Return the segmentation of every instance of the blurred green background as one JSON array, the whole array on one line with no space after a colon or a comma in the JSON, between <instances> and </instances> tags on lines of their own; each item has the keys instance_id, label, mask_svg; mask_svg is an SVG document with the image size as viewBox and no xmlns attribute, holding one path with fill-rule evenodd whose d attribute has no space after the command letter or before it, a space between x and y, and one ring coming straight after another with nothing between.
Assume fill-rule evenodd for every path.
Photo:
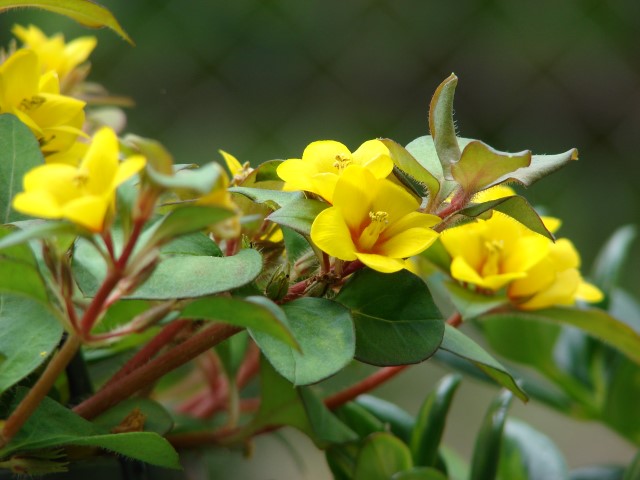
<instances>
[{"instance_id":1,"label":"blurred green background","mask_svg":"<svg viewBox=\"0 0 640 480\"><path fill-rule=\"evenodd\" d=\"M582 253L585 273L602 242L620 225L640 220L640 182L638 146L640 125L640 1L600 0L564 1L462 0L451 2L428 0L233 0L102 0L138 44L134 49L109 31L89 31L64 18L32 11L14 11L0 15L2 42L7 43L13 23L36 23L48 33L61 30L69 37L94 33L99 39L90 78L102 82L112 92L131 96L138 106L129 111L127 131L161 140L181 163L211 161L221 148L254 165L268 159L299 157L309 141L334 138L353 148L373 137L390 137L403 144L427 132L428 103L437 85L453 71L460 79L456 95L456 117L460 136L482 139L499 150L556 153L578 147L581 160L528 189L525 196L565 222L560 234L570 237ZM538 406L516 407L517 414L555 437L573 466L599 461L629 459L631 448L602 428L568 422ZM459 394L450 438L466 454L494 390L467 382ZM241 468L254 469L252 478L329 478L310 453L304 456L310 466L305 473L295 473L295 463L273 443L259 439L256 460ZM413 411L442 371L427 363L382 390ZM626 287L637 297L640 293L640 248L635 245L625 278ZM272 461L267 469L261 461Z\"/></svg>"}]
</instances>

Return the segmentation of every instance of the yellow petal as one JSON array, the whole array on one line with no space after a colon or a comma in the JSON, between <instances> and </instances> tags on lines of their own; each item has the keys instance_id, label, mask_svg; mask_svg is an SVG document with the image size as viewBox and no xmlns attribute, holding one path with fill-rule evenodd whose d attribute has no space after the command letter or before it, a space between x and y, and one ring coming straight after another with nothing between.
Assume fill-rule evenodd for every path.
<instances>
[{"instance_id":1,"label":"yellow petal","mask_svg":"<svg viewBox=\"0 0 640 480\"><path fill-rule=\"evenodd\" d=\"M34 168L25 174L23 178L23 185L25 192L46 191L51 197L55 198L57 203L61 205L69 201L82 195L81 185L84 178L79 177L79 173L77 169L69 165L61 164L46 164Z\"/></svg>"},{"instance_id":2,"label":"yellow petal","mask_svg":"<svg viewBox=\"0 0 640 480\"><path fill-rule=\"evenodd\" d=\"M97 45L97 38L90 36L83 36L75 39L67 44L64 50L64 54L66 58L66 62L67 70L64 74L71 70L78 65L86 60Z\"/></svg>"},{"instance_id":3,"label":"yellow petal","mask_svg":"<svg viewBox=\"0 0 640 480\"><path fill-rule=\"evenodd\" d=\"M299 159L291 159L285 161L278 166L276 171L279 177L286 182L284 189L288 191L299 190L314 192L314 186L312 180L312 176L316 174L317 170L316 166L309 162L305 162Z\"/></svg>"},{"instance_id":4,"label":"yellow petal","mask_svg":"<svg viewBox=\"0 0 640 480\"><path fill-rule=\"evenodd\" d=\"M378 190L371 203L371 211L383 211L387 212L390 224L392 224L411 212L416 211L420 206L417 200L402 187L386 179L378 180ZM363 188L367 189L367 185L363 185Z\"/></svg>"},{"instance_id":5,"label":"yellow petal","mask_svg":"<svg viewBox=\"0 0 640 480\"><path fill-rule=\"evenodd\" d=\"M39 190L40 191L18 193L14 198L12 205L15 210L24 214L42 218L53 219L62 218L63 214L62 209L58 203L57 199L47 191Z\"/></svg>"},{"instance_id":6,"label":"yellow petal","mask_svg":"<svg viewBox=\"0 0 640 480\"><path fill-rule=\"evenodd\" d=\"M407 263L403 260L391 258L382 255L361 253L356 253L357 258L364 264L370 268L383 273L392 273L406 268Z\"/></svg>"},{"instance_id":7,"label":"yellow petal","mask_svg":"<svg viewBox=\"0 0 640 480\"><path fill-rule=\"evenodd\" d=\"M330 203L333 203L333 197L339 176L332 173L317 173L310 177L312 187L309 191L317 194L326 200Z\"/></svg>"},{"instance_id":8,"label":"yellow petal","mask_svg":"<svg viewBox=\"0 0 640 480\"><path fill-rule=\"evenodd\" d=\"M318 214L311 227L311 240L323 251L334 257L344 260L356 260L355 246L348 227L343 217L341 208L335 206L324 210Z\"/></svg>"},{"instance_id":9,"label":"yellow petal","mask_svg":"<svg viewBox=\"0 0 640 480\"><path fill-rule=\"evenodd\" d=\"M337 174L338 169L334 166L338 156L351 159L351 152L345 145L339 142L330 140L312 142L303 150L302 161L310 163L314 165L317 172L328 172Z\"/></svg>"},{"instance_id":10,"label":"yellow petal","mask_svg":"<svg viewBox=\"0 0 640 480\"><path fill-rule=\"evenodd\" d=\"M83 159L80 165L80 169L88 172L88 181L86 185L87 192L98 196L109 193L114 188L113 184L119 164L118 159L119 148L118 147L118 141L114 131L109 128L104 127L96 132L93 138L86 155Z\"/></svg>"},{"instance_id":11,"label":"yellow petal","mask_svg":"<svg viewBox=\"0 0 640 480\"><path fill-rule=\"evenodd\" d=\"M445 248L453 258L459 257L463 257L468 264L475 270L479 270L484 260L484 240L481 235L486 228L483 223L475 222L445 230L440 236L441 242Z\"/></svg>"},{"instance_id":12,"label":"yellow petal","mask_svg":"<svg viewBox=\"0 0 640 480\"><path fill-rule=\"evenodd\" d=\"M439 216L417 212L411 212L404 216L397 221L387 227L381 235L381 239L385 239L394 236L401 232L410 228L421 228L428 229L436 225L441 221Z\"/></svg>"},{"instance_id":13,"label":"yellow petal","mask_svg":"<svg viewBox=\"0 0 640 480\"><path fill-rule=\"evenodd\" d=\"M376 178L386 178L391 172L393 168L393 160L391 159L389 149L379 140L370 140L363 143L352 155L354 162L363 166L373 173Z\"/></svg>"},{"instance_id":14,"label":"yellow petal","mask_svg":"<svg viewBox=\"0 0 640 480\"><path fill-rule=\"evenodd\" d=\"M219 153L222 155L226 165L232 177L241 172L242 172L243 168L242 164L238 161L236 157L222 150L219 150Z\"/></svg>"},{"instance_id":15,"label":"yellow petal","mask_svg":"<svg viewBox=\"0 0 640 480\"><path fill-rule=\"evenodd\" d=\"M110 199L99 196L84 196L65 204L62 208L63 217L75 223L83 226L93 231L97 232L102 230L106 213L110 204Z\"/></svg>"},{"instance_id":16,"label":"yellow petal","mask_svg":"<svg viewBox=\"0 0 640 480\"><path fill-rule=\"evenodd\" d=\"M30 50L22 49L10 56L0 68L0 89L2 93L2 97L3 109L7 109L6 105L18 106L24 99L29 99L38 93L38 89L40 76L40 65L37 54Z\"/></svg>"},{"instance_id":17,"label":"yellow petal","mask_svg":"<svg viewBox=\"0 0 640 480\"><path fill-rule=\"evenodd\" d=\"M546 216L542 216L541 218L545 226L551 233L555 233L561 226L562 225L562 221L560 219L553 217Z\"/></svg>"},{"instance_id":18,"label":"yellow petal","mask_svg":"<svg viewBox=\"0 0 640 480\"><path fill-rule=\"evenodd\" d=\"M502 270L506 272L521 271L527 271L543 259L548 254L551 243L548 239L539 235L531 236L520 238L513 249L505 255L504 261L502 263Z\"/></svg>"},{"instance_id":19,"label":"yellow petal","mask_svg":"<svg viewBox=\"0 0 640 480\"><path fill-rule=\"evenodd\" d=\"M575 298L575 294L581 282L581 277L579 273L576 269L569 269L558 273L554 282L547 288L537 293L529 300L517 306L519 308L529 310L545 308L557 305L570 305L574 304Z\"/></svg>"},{"instance_id":20,"label":"yellow petal","mask_svg":"<svg viewBox=\"0 0 640 480\"><path fill-rule=\"evenodd\" d=\"M498 185L482 191L481 191L474 195L472 201L475 203L481 203L515 195L517 194L511 187L504 185Z\"/></svg>"},{"instance_id":21,"label":"yellow petal","mask_svg":"<svg viewBox=\"0 0 640 480\"><path fill-rule=\"evenodd\" d=\"M118 167L113 183L113 187L115 188L122 183L137 173L144 168L146 161L145 157L138 155L134 155L121 162Z\"/></svg>"},{"instance_id":22,"label":"yellow petal","mask_svg":"<svg viewBox=\"0 0 640 480\"><path fill-rule=\"evenodd\" d=\"M470 283L485 288L493 290L498 290L514 280L525 276L525 272L515 272L492 275L484 277L480 276L478 272L469 265L463 257L455 257L451 264L451 273L452 277L460 281Z\"/></svg>"},{"instance_id":23,"label":"yellow petal","mask_svg":"<svg viewBox=\"0 0 640 480\"><path fill-rule=\"evenodd\" d=\"M393 258L406 258L417 254L425 250L438 238L438 234L429 228L409 228L395 235L387 240L376 245L376 252L385 256Z\"/></svg>"},{"instance_id":24,"label":"yellow petal","mask_svg":"<svg viewBox=\"0 0 640 480\"><path fill-rule=\"evenodd\" d=\"M341 208L341 211L346 223L353 232L360 232L364 223L369 221L369 214L372 210L372 201L376 197L381 180L376 180L372 173L360 166L356 165L350 165L344 171L337 181L333 197L333 205Z\"/></svg>"},{"instance_id":25,"label":"yellow petal","mask_svg":"<svg viewBox=\"0 0 640 480\"><path fill-rule=\"evenodd\" d=\"M591 303L596 303L602 301L604 297L602 291L592 284L582 280L578 287L576 294L576 299Z\"/></svg>"}]
</instances>

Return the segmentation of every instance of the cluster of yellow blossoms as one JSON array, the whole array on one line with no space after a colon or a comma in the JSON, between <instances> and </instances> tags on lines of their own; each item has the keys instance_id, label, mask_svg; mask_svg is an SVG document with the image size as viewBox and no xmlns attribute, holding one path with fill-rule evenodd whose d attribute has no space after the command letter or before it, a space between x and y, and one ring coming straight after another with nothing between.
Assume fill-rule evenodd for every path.
<instances>
[{"instance_id":1,"label":"cluster of yellow blossoms","mask_svg":"<svg viewBox=\"0 0 640 480\"><path fill-rule=\"evenodd\" d=\"M432 228L440 222L440 217L420 212L419 201L404 188L389 178L394 164L390 150L380 141L371 139L352 153L341 143L330 141L314 142L306 148L301 159L290 159L279 165L278 174L285 182L284 190L304 190L320 197L332 205L317 216L311 228L311 240L323 251L335 258L346 261L359 260L369 267L382 272L393 272L407 267L406 259L427 249L439 236ZM512 303L522 309L537 309L557 305L571 305L577 300L596 302L602 298L599 290L583 280L579 272L579 255L569 240L562 238L554 242L530 230L508 216L495 212L490 219L476 221L445 230L440 236L442 243L451 256L450 274L455 279L487 293L505 289ZM497 187L477 196L476 201L480 202L515 194L509 187ZM544 218L547 227L554 232L559 227L559 220Z\"/></svg>"}]
</instances>

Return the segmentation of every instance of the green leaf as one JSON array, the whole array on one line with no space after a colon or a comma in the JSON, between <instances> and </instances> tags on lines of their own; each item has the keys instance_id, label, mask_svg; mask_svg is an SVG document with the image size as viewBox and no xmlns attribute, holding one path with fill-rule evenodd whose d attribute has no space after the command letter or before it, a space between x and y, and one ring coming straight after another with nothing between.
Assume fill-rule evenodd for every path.
<instances>
[{"instance_id":1,"label":"green leaf","mask_svg":"<svg viewBox=\"0 0 640 480\"><path fill-rule=\"evenodd\" d=\"M474 218L478 217L491 210L495 210L503 213L509 216L531 230L552 240L555 240L554 236L546 227L538 214L524 197L516 195L497 199L491 201L473 205L465 208L456 213L467 217Z\"/></svg>"},{"instance_id":2,"label":"green leaf","mask_svg":"<svg viewBox=\"0 0 640 480\"><path fill-rule=\"evenodd\" d=\"M48 297L44 282L38 269L36 261L32 252L28 245L19 243L12 246L6 246L0 253L0 292L24 295L37 300L47 303ZM12 226L0 226L0 244L4 239L12 237L15 230ZM11 245L11 242L6 242L5 245Z\"/></svg>"},{"instance_id":3,"label":"green leaf","mask_svg":"<svg viewBox=\"0 0 640 480\"><path fill-rule=\"evenodd\" d=\"M221 166L216 162L212 162L199 167L196 165L189 165L184 168L178 170L173 174L164 174L157 171L150 165L147 166L145 171L151 181L158 186L170 190L183 190L190 191L199 196L210 193L220 182L221 177L226 174ZM180 168L177 164L174 169Z\"/></svg>"},{"instance_id":4,"label":"green leaf","mask_svg":"<svg viewBox=\"0 0 640 480\"><path fill-rule=\"evenodd\" d=\"M304 199L304 195L302 192L294 191L287 191L245 187L232 187L228 189L230 192L245 196L254 202L266 204L273 209L279 208L291 202Z\"/></svg>"},{"instance_id":5,"label":"green leaf","mask_svg":"<svg viewBox=\"0 0 640 480\"><path fill-rule=\"evenodd\" d=\"M456 452L445 446L441 446L440 453L445 463L448 476L450 480L467 480L468 478L469 467L465 460Z\"/></svg>"},{"instance_id":6,"label":"green leaf","mask_svg":"<svg viewBox=\"0 0 640 480\"><path fill-rule=\"evenodd\" d=\"M568 480L568 470L564 457L550 438L536 430L527 424L510 418L505 425L500 458L498 478L504 480L520 479L535 480Z\"/></svg>"},{"instance_id":7,"label":"green leaf","mask_svg":"<svg viewBox=\"0 0 640 480\"><path fill-rule=\"evenodd\" d=\"M0 184L2 188L0 192L0 223L7 223L24 219L29 217L12 210L12 200L17 193L23 190L23 176L30 170L45 163L37 140L29 128L16 117L10 114L1 114L0 119ZM0 0L0 12L4 4L11 3Z\"/></svg>"},{"instance_id":8,"label":"green leaf","mask_svg":"<svg viewBox=\"0 0 640 480\"><path fill-rule=\"evenodd\" d=\"M606 295L608 304L614 288L618 286L619 279L622 271L627 261L632 244L637 235L637 229L635 225L626 225L617 229L609 238L607 242L601 249L593 263L590 278L603 292ZM607 305L602 305L605 310Z\"/></svg>"},{"instance_id":9,"label":"green leaf","mask_svg":"<svg viewBox=\"0 0 640 480\"><path fill-rule=\"evenodd\" d=\"M413 417L394 403L369 395L359 395L354 402L365 408L381 421L388 425L390 432L408 444L410 439L413 426L415 422Z\"/></svg>"},{"instance_id":10,"label":"green leaf","mask_svg":"<svg viewBox=\"0 0 640 480\"><path fill-rule=\"evenodd\" d=\"M441 283L448 293L451 301L464 320L470 320L490 311L497 307L511 303L505 293L499 293L487 295L467 289L455 282L445 280Z\"/></svg>"},{"instance_id":11,"label":"green leaf","mask_svg":"<svg viewBox=\"0 0 640 480\"><path fill-rule=\"evenodd\" d=\"M521 168L513 172L507 174L496 180L494 184L514 181L524 186L530 186L536 181L558 170L567 164L578 159L578 151L574 148L566 152L560 154L550 155L532 155L530 166Z\"/></svg>"},{"instance_id":12,"label":"green leaf","mask_svg":"<svg viewBox=\"0 0 640 480\"><path fill-rule=\"evenodd\" d=\"M338 445L331 445L326 451L326 458L327 464L333 476L333 480L352 480L355 467L356 459L359 449L359 444L354 442Z\"/></svg>"},{"instance_id":13,"label":"green leaf","mask_svg":"<svg viewBox=\"0 0 640 480\"><path fill-rule=\"evenodd\" d=\"M310 236L311 225L320 212L329 207L329 204L316 200L301 198L288 203L268 216L266 219L282 226L288 227L295 231L307 236Z\"/></svg>"},{"instance_id":14,"label":"green leaf","mask_svg":"<svg viewBox=\"0 0 640 480\"><path fill-rule=\"evenodd\" d=\"M223 257L223 254L218 245L207 235L198 231L197 233L188 234L174 239L160 248L160 252L164 255L181 256L189 255L198 256L208 256Z\"/></svg>"},{"instance_id":15,"label":"green leaf","mask_svg":"<svg viewBox=\"0 0 640 480\"><path fill-rule=\"evenodd\" d=\"M335 417L313 393L309 388L295 387L283 377L277 373L270 363L264 360L260 362L261 400L260 407L252 422L238 434L241 439L268 426L288 425L298 429L309 436L319 448L324 448L333 443L341 443L356 440L358 436Z\"/></svg>"},{"instance_id":16,"label":"green leaf","mask_svg":"<svg viewBox=\"0 0 640 480\"><path fill-rule=\"evenodd\" d=\"M634 458L627 468L624 473L624 478L621 480L636 480L640 479L640 450Z\"/></svg>"},{"instance_id":17,"label":"green leaf","mask_svg":"<svg viewBox=\"0 0 640 480\"><path fill-rule=\"evenodd\" d=\"M262 257L256 250L244 249L234 256L222 257L191 255L182 255L163 258L147 281L127 298L136 299L154 299L159 300L177 298L194 298L228 291L246 284L255 279L262 269ZM74 252L72 269L79 286L84 294L90 297L94 295L106 276L106 263L89 242L79 238Z\"/></svg>"},{"instance_id":18,"label":"green leaf","mask_svg":"<svg viewBox=\"0 0 640 480\"><path fill-rule=\"evenodd\" d=\"M531 151L525 151L513 154L498 151L478 140L474 140L465 146L459 161L451 164L451 173L453 177L460 185L466 194L470 195L498 184L497 181L505 175L518 169L529 166L531 162Z\"/></svg>"},{"instance_id":19,"label":"green leaf","mask_svg":"<svg viewBox=\"0 0 640 480\"><path fill-rule=\"evenodd\" d=\"M179 207L173 210L162 219L158 224L153 227L153 232L148 242L154 245L163 244L177 237L200 231L221 221L235 216L233 211L224 208L199 205L188 205Z\"/></svg>"},{"instance_id":20,"label":"green leaf","mask_svg":"<svg viewBox=\"0 0 640 480\"><path fill-rule=\"evenodd\" d=\"M92 28L108 27L115 32L130 44L134 45L133 41L123 29L109 10L92 0L0 0L0 11L15 8L32 7L42 9L69 17L83 25Z\"/></svg>"},{"instance_id":21,"label":"green leaf","mask_svg":"<svg viewBox=\"0 0 640 480\"><path fill-rule=\"evenodd\" d=\"M70 445L99 447L132 458L156 465L168 468L180 469L178 455L166 439L153 432L138 432L115 434L109 434L46 396L37 409L9 444L0 450L0 457L5 457L19 451L29 451ZM20 399L27 392L22 387L13 402L12 408L16 407Z\"/></svg>"},{"instance_id":22,"label":"green leaf","mask_svg":"<svg viewBox=\"0 0 640 480\"><path fill-rule=\"evenodd\" d=\"M44 239L48 239L58 236L75 236L80 232L77 226L71 223L64 221L55 221L30 220L26 221L21 221L12 223L16 228L6 231L0 242L0 250L25 243L31 240ZM11 227L4 227L7 229Z\"/></svg>"},{"instance_id":23,"label":"green leaf","mask_svg":"<svg viewBox=\"0 0 640 480\"><path fill-rule=\"evenodd\" d=\"M256 332L261 332L269 338L274 338L280 341L282 346L297 347L297 342L288 325L280 308L274 303L263 297L250 297L244 299L216 296L196 300L185 307L181 314L183 318L201 319L221 322L252 329Z\"/></svg>"},{"instance_id":24,"label":"green leaf","mask_svg":"<svg viewBox=\"0 0 640 480\"><path fill-rule=\"evenodd\" d=\"M508 370L481 347L473 340L455 328L446 324L444 336L440 349L444 350L461 358L468 360L500 385L506 388L513 393L524 402L528 402L528 396L518 384Z\"/></svg>"},{"instance_id":25,"label":"green leaf","mask_svg":"<svg viewBox=\"0 0 640 480\"><path fill-rule=\"evenodd\" d=\"M444 430L448 412L454 395L461 381L461 375L452 374L446 376L438 382L433 392L429 394L423 403L418 413L411 437L410 446L414 464L418 466L435 467L438 460L438 451Z\"/></svg>"},{"instance_id":26,"label":"green leaf","mask_svg":"<svg viewBox=\"0 0 640 480\"><path fill-rule=\"evenodd\" d=\"M384 274L367 268L355 273L337 295L336 300L350 309L355 324L356 334L356 358L361 361L380 366L417 363L431 356L441 343L444 332L444 323L427 287L420 278L405 270L390 274Z\"/></svg>"},{"instance_id":27,"label":"green leaf","mask_svg":"<svg viewBox=\"0 0 640 480\"><path fill-rule=\"evenodd\" d=\"M121 424L124 419L136 409L139 409L145 418L144 423L144 431L150 432L154 432L161 435L168 433L173 427L174 423L171 416L162 405L150 399L142 397L136 397L125 400L92 420L92 423L104 431L111 431L111 429Z\"/></svg>"},{"instance_id":28,"label":"green leaf","mask_svg":"<svg viewBox=\"0 0 640 480\"><path fill-rule=\"evenodd\" d=\"M278 372L295 385L306 385L318 382L338 372L352 360L355 350L355 336L351 317L348 310L338 303L322 298L305 297L290 302L282 306L287 318L289 327L299 344L301 351L297 351L253 328L250 333L265 355Z\"/></svg>"},{"instance_id":29,"label":"green leaf","mask_svg":"<svg viewBox=\"0 0 640 480\"><path fill-rule=\"evenodd\" d=\"M589 466L576 469L571 471L569 477L570 480L638 480L639 477L634 477L628 478L624 477L625 472L623 467L610 465L598 465L594 466Z\"/></svg>"},{"instance_id":30,"label":"green leaf","mask_svg":"<svg viewBox=\"0 0 640 480\"><path fill-rule=\"evenodd\" d=\"M640 418L638 414L638 398L640 398L640 366L621 356L611 363L607 373L610 377L606 389L604 402L601 413L602 420L636 445L640 447ZM640 466L635 467L640 470Z\"/></svg>"},{"instance_id":31,"label":"green leaf","mask_svg":"<svg viewBox=\"0 0 640 480\"><path fill-rule=\"evenodd\" d=\"M41 303L30 298L5 294L1 294L0 299L0 363L0 394L28 375L42 364L55 349L59 342L63 331L62 325L45 304Z\"/></svg>"},{"instance_id":32,"label":"green leaf","mask_svg":"<svg viewBox=\"0 0 640 480\"><path fill-rule=\"evenodd\" d=\"M357 403L352 401L343 405L334 411L335 415L357 434L360 438L364 438L373 433L385 431L385 424L379 419L365 408Z\"/></svg>"},{"instance_id":33,"label":"green leaf","mask_svg":"<svg viewBox=\"0 0 640 480\"><path fill-rule=\"evenodd\" d=\"M453 73L448 78L443 81L438 87L435 92L430 103L429 118L429 127L435 146L445 177L449 177L451 165L456 162L461 158L461 152L457 142L454 119L453 118L453 101L458 79Z\"/></svg>"},{"instance_id":34,"label":"green leaf","mask_svg":"<svg viewBox=\"0 0 640 480\"><path fill-rule=\"evenodd\" d=\"M217 353L226 374L228 378L234 379L243 362L247 351L248 344L248 333L244 331L229 338L215 347Z\"/></svg>"},{"instance_id":35,"label":"green leaf","mask_svg":"<svg viewBox=\"0 0 640 480\"><path fill-rule=\"evenodd\" d=\"M480 430L476 439L471 466L471 472L469 480L484 480L496 478L499 463L501 446L502 442L503 430L512 396L509 392L503 391L493 401L486 413Z\"/></svg>"},{"instance_id":36,"label":"green leaf","mask_svg":"<svg viewBox=\"0 0 640 480\"><path fill-rule=\"evenodd\" d=\"M425 185L428 190L430 199L434 199L437 195L440 189L440 182L435 176L420 163L416 159L408 150L392 140L388 139L381 140L390 151L394 164L403 172L415 180Z\"/></svg>"},{"instance_id":37,"label":"green leaf","mask_svg":"<svg viewBox=\"0 0 640 480\"><path fill-rule=\"evenodd\" d=\"M394 474L391 478L391 480L447 480L447 476L440 471L434 468L428 467L415 467L408 470Z\"/></svg>"},{"instance_id":38,"label":"green leaf","mask_svg":"<svg viewBox=\"0 0 640 480\"><path fill-rule=\"evenodd\" d=\"M394 436L388 433L374 433L368 437L362 446L358 454L354 473L353 480L387 480L396 473L409 469L413 466L409 449L403 442Z\"/></svg>"}]
</instances>

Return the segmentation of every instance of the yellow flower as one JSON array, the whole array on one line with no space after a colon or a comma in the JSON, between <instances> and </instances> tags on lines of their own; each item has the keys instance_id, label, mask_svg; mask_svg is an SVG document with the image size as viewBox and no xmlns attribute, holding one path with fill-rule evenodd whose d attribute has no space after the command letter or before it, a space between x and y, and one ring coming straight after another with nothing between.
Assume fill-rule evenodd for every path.
<instances>
[{"instance_id":1,"label":"yellow flower","mask_svg":"<svg viewBox=\"0 0 640 480\"><path fill-rule=\"evenodd\" d=\"M491 290L498 290L516 279L526 277L527 271L547 255L550 241L544 237L533 232L514 220L504 215L495 212L489 220L480 220L446 230L441 235L441 241L452 257L451 276L457 280Z\"/></svg>"},{"instance_id":2,"label":"yellow flower","mask_svg":"<svg viewBox=\"0 0 640 480\"><path fill-rule=\"evenodd\" d=\"M373 269L387 273L394 272L406 268L407 264L403 259L418 254L430 246L439 235L430 228L440 221L439 217L418 212L419 204L417 200L401 187L386 179L377 178L372 171L357 165L351 165L346 167L337 181L333 198L333 206L321 212L313 222L311 230L311 239L322 250L332 256L342 260L358 260Z\"/></svg>"},{"instance_id":3,"label":"yellow flower","mask_svg":"<svg viewBox=\"0 0 640 480\"><path fill-rule=\"evenodd\" d=\"M66 164L54 163L38 166L27 173L23 179L24 192L17 194L13 201L13 206L16 210L29 215L50 219L66 219L96 232L102 231L105 227L105 218L112 212L115 202L115 191L117 187L144 167L145 159L141 156L133 156L120 163L118 159L119 152L117 136L110 128L102 128L94 135L93 140L80 164L76 167Z\"/></svg>"},{"instance_id":4,"label":"yellow flower","mask_svg":"<svg viewBox=\"0 0 640 480\"><path fill-rule=\"evenodd\" d=\"M79 135L83 135L81 129L84 122L84 110L85 102L59 94L59 84L56 74L52 71L42 76L38 57L33 51L24 49L16 52L0 66L0 112L14 114L31 129L40 143L42 150L45 154L68 150L73 144Z\"/></svg>"},{"instance_id":5,"label":"yellow flower","mask_svg":"<svg viewBox=\"0 0 640 480\"><path fill-rule=\"evenodd\" d=\"M369 140L361 145L355 152L351 153L347 147L341 143L334 141L316 141L307 146L304 151L301 159L288 159L278 166L277 175L286 182L283 190L302 190L317 194L331 203L333 199L333 193L338 179L349 165L359 165L369 170L378 179L387 177L393 169L393 162L388 149L380 140Z\"/></svg>"},{"instance_id":6,"label":"yellow flower","mask_svg":"<svg viewBox=\"0 0 640 480\"><path fill-rule=\"evenodd\" d=\"M16 24L12 29L12 33L23 42L24 47L32 50L37 54L40 60L42 68L42 73L54 70L57 74L61 82L79 65L87 60L97 43L96 38L91 36L81 37L66 43L62 34L58 34L48 37L36 26L30 25L26 28Z\"/></svg>"},{"instance_id":7,"label":"yellow flower","mask_svg":"<svg viewBox=\"0 0 640 480\"><path fill-rule=\"evenodd\" d=\"M583 280L579 271L580 263L580 257L571 241L565 238L560 238L554 243L550 243L548 255L530 269L525 278L514 281L508 288L508 295L520 309L528 310L539 309L559 305L573 305L577 299L588 302L598 302L602 300L603 296L599 289Z\"/></svg>"}]
</instances>

